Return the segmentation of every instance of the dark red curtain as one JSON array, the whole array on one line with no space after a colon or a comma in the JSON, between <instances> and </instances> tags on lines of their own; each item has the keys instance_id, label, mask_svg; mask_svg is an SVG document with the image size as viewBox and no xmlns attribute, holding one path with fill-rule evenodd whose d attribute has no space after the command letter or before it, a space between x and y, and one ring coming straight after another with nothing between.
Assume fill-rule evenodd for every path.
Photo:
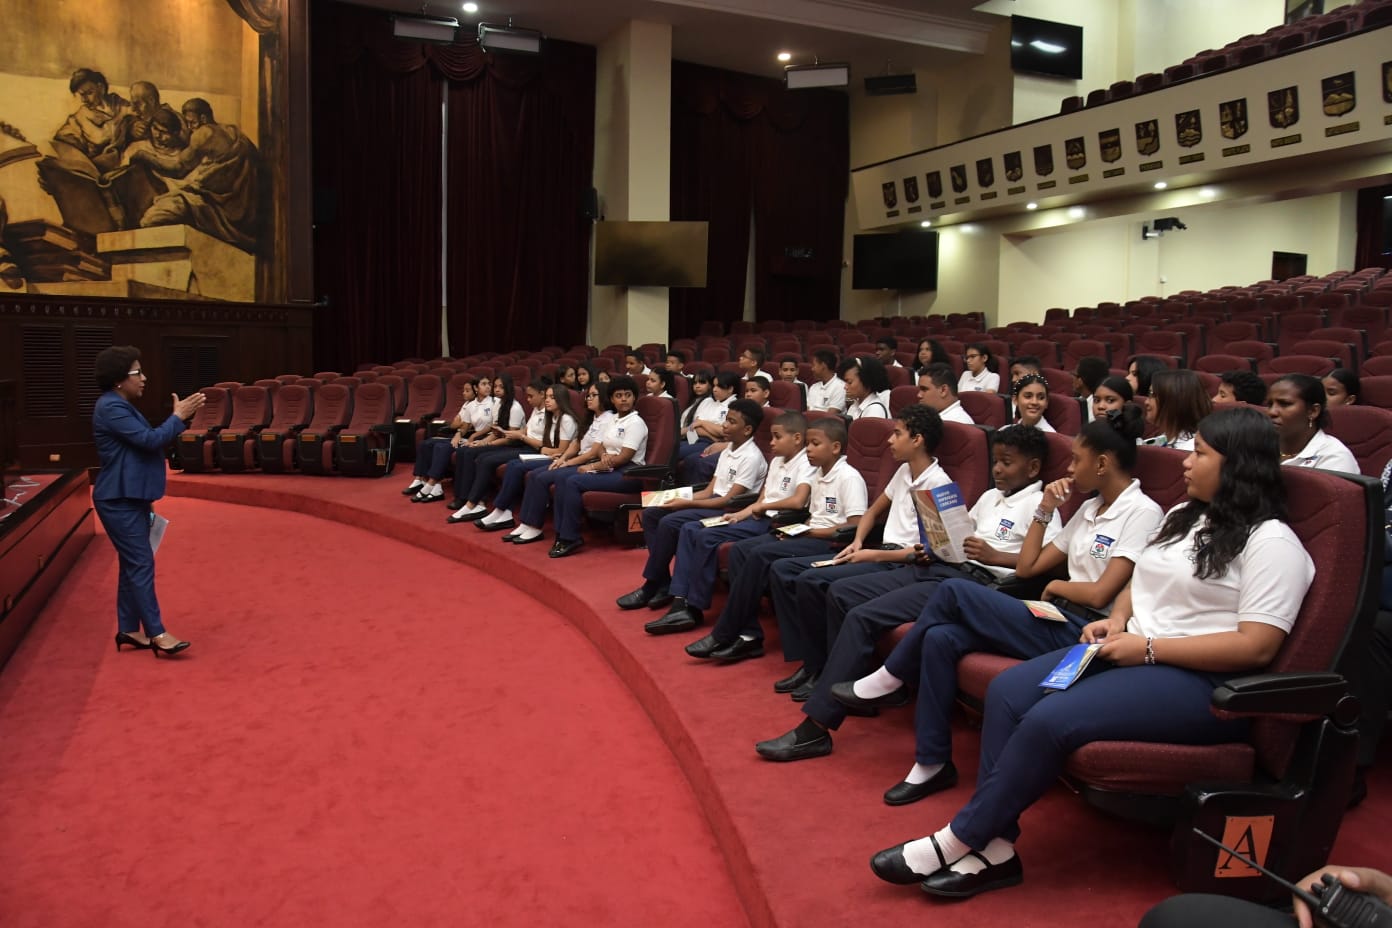
<instances>
[{"instance_id":1,"label":"dark red curtain","mask_svg":"<svg viewBox=\"0 0 1392 928\"><path fill-rule=\"evenodd\" d=\"M788 91L777 81L675 61L673 67L671 216L675 220L705 220L711 224L707 288L672 290L670 332L673 337L696 334L703 320L730 322L741 319L750 242L750 218L754 219L755 299L758 319L832 319L839 314L842 239L849 174L849 132L848 97L836 91Z\"/></svg>"},{"instance_id":2,"label":"dark red curtain","mask_svg":"<svg viewBox=\"0 0 1392 928\"><path fill-rule=\"evenodd\" d=\"M582 341L586 322L590 224L579 209L593 171L594 48L549 40L537 57L485 54L472 39L443 47L393 39L390 18L382 12L319 0L312 10L316 292L330 301L316 325L316 365L343 369L365 360L438 355L441 294L441 168L442 100L448 99L448 252L446 268L451 353L456 355Z\"/></svg>"},{"instance_id":3,"label":"dark red curtain","mask_svg":"<svg viewBox=\"0 0 1392 928\"><path fill-rule=\"evenodd\" d=\"M1388 206L1387 198L1392 196L1392 184L1378 187L1364 188L1358 191L1356 216L1357 232L1355 270L1368 267L1392 268L1392 240L1388 239L1385 217Z\"/></svg>"}]
</instances>

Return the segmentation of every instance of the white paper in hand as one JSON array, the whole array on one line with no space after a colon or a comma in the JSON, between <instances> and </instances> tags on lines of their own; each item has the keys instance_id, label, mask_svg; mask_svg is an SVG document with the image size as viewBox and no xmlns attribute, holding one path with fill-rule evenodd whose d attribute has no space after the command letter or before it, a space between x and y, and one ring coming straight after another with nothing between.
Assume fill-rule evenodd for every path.
<instances>
[{"instance_id":1,"label":"white paper in hand","mask_svg":"<svg viewBox=\"0 0 1392 928\"><path fill-rule=\"evenodd\" d=\"M164 537L170 520L156 513L152 513L149 537L152 554L157 553Z\"/></svg>"}]
</instances>

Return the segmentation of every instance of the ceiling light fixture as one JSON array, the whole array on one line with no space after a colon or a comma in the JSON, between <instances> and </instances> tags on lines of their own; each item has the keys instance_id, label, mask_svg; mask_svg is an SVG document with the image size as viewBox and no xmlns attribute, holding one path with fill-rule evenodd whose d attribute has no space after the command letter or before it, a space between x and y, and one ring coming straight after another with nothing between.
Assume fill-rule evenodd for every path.
<instances>
[{"instance_id":1,"label":"ceiling light fixture","mask_svg":"<svg viewBox=\"0 0 1392 928\"><path fill-rule=\"evenodd\" d=\"M1213 199L1216 195L1216 190L1210 187L1205 187L1199 190L1200 196L1206 199Z\"/></svg>"},{"instance_id":2,"label":"ceiling light fixture","mask_svg":"<svg viewBox=\"0 0 1392 928\"><path fill-rule=\"evenodd\" d=\"M539 54L541 50L542 33L534 30L515 28L510 19L506 26L496 24L482 23L478 25L478 41L481 48L492 52L510 52L524 54Z\"/></svg>"},{"instance_id":3,"label":"ceiling light fixture","mask_svg":"<svg viewBox=\"0 0 1392 928\"><path fill-rule=\"evenodd\" d=\"M1033 211L1038 209L1038 204L1035 202L1028 202L1025 207L1028 211Z\"/></svg>"},{"instance_id":4,"label":"ceiling light fixture","mask_svg":"<svg viewBox=\"0 0 1392 928\"><path fill-rule=\"evenodd\" d=\"M1083 207L1077 206L1068 208L1067 215L1070 219L1082 219L1085 215L1085 211Z\"/></svg>"},{"instance_id":5,"label":"ceiling light fixture","mask_svg":"<svg viewBox=\"0 0 1392 928\"><path fill-rule=\"evenodd\" d=\"M470 15L476 14L479 9L478 4L473 2L465 2L462 6L463 12Z\"/></svg>"},{"instance_id":6,"label":"ceiling light fixture","mask_svg":"<svg viewBox=\"0 0 1392 928\"><path fill-rule=\"evenodd\" d=\"M394 38L441 44L451 44L456 41L459 24L458 20L453 18L431 18L404 16L392 16Z\"/></svg>"},{"instance_id":7,"label":"ceiling light fixture","mask_svg":"<svg viewBox=\"0 0 1392 928\"><path fill-rule=\"evenodd\" d=\"M847 87L850 82L850 65L843 63L822 63L818 61L810 65L789 66L785 68L785 85L788 90Z\"/></svg>"},{"instance_id":8,"label":"ceiling light fixture","mask_svg":"<svg viewBox=\"0 0 1392 928\"><path fill-rule=\"evenodd\" d=\"M922 228L929 228L932 224L930 220L924 220L919 223Z\"/></svg>"},{"instance_id":9,"label":"ceiling light fixture","mask_svg":"<svg viewBox=\"0 0 1392 928\"><path fill-rule=\"evenodd\" d=\"M1167 182L1163 181L1158 181L1153 184L1153 189L1158 190L1165 190L1168 186Z\"/></svg>"},{"instance_id":10,"label":"ceiling light fixture","mask_svg":"<svg viewBox=\"0 0 1392 928\"><path fill-rule=\"evenodd\" d=\"M786 63L790 61L792 57L791 52L783 51L778 53L776 57L779 62Z\"/></svg>"}]
</instances>

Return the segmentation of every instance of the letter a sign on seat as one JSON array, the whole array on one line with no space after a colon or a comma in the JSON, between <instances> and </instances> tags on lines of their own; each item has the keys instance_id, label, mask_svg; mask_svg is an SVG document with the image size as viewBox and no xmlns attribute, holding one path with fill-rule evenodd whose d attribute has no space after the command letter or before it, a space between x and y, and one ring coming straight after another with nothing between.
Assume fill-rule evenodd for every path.
<instances>
[{"instance_id":1,"label":"letter a sign on seat","mask_svg":"<svg viewBox=\"0 0 1392 928\"><path fill-rule=\"evenodd\" d=\"M1267 856L1276 816L1252 816L1248 817L1230 816L1225 819L1222 843L1247 858L1263 866L1267 865ZM1213 874L1215 878L1254 877L1261 875L1256 870L1228 852L1220 849Z\"/></svg>"}]
</instances>

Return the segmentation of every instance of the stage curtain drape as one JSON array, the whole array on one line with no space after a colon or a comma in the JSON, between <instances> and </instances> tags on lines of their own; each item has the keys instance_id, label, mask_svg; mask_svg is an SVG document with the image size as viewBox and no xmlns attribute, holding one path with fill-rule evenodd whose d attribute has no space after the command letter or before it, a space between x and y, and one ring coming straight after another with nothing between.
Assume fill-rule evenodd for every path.
<instances>
[{"instance_id":1,"label":"stage curtain drape","mask_svg":"<svg viewBox=\"0 0 1392 928\"><path fill-rule=\"evenodd\" d=\"M778 81L676 61L673 65L671 219L710 222L707 288L672 290L670 330L673 337L695 334L704 320L719 320L727 325L742 316L750 242L750 218L754 228L754 284L756 311L760 320L829 319L838 316L844 213L849 177L849 132L848 97L836 91L788 91Z\"/></svg>"},{"instance_id":2,"label":"stage curtain drape","mask_svg":"<svg viewBox=\"0 0 1392 928\"><path fill-rule=\"evenodd\" d=\"M441 200L447 199L445 275L451 352L457 356L484 351L581 342L586 327L590 222L581 215L582 193L591 185L594 123L594 48L549 40L541 57L486 54L470 38L448 46L397 41L385 13L322 1L313 8L313 154L316 195L315 266L317 292L330 300L316 327L316 364L341 368L365 360L438 355L441 296ZM447 195L441 186L442 100L448 100Z\"/></svg>"},{"instance_id":3,"label":"stage curtain drape","mask_svg":"<svg viewBox=\"0 0 1392 928\"><path fill-rule=\"evenodd\" d=\"M1385 198L1392 195L1392 184L1378 187L1364 188L1358 191L1356 214L1357 234L1354 270L1369 267L1392 268L1392 242L1386 238L1384 223Z\"/></svg>"}]
</instances>

